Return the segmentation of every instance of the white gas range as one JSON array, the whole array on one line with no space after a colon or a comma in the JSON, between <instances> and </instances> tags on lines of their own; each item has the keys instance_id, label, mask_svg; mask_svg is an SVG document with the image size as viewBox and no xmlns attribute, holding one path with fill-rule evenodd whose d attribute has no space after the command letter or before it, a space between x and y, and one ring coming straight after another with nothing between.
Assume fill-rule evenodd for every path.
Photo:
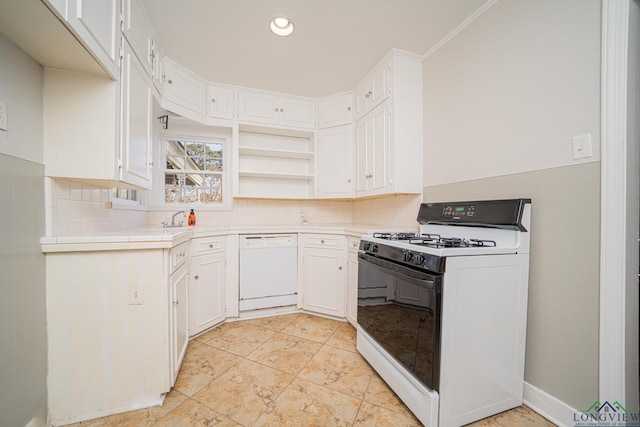
<instances>
[{"instance_id":1,"label":"white gas range","mask_svg":"<svg viewBox=\"0 0 640 427\"><path fill-rule=\"evenodd\" d=\"M360 244L358 284L358 349L424 425L446 427L463 425L520 405L522 401L530 241L531 203L529 199L503 200L422 204L418 215L419 231L412 233L376 233L363 237Z\"/></svg>"}]
</instances>

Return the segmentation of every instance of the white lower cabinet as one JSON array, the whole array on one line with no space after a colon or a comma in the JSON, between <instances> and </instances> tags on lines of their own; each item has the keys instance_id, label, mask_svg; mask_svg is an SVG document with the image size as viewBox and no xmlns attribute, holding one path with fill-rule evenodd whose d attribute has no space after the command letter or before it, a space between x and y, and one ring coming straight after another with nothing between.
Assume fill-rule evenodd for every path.
<instances>
[{"instance_id":1,"label":"white lower cabinet","mask_svg":"<svg viewBox=\"0 0 640 427\"><path fill-rule=\"evenodd\" d=\"M189 297L189 335L194 336L211 327L225 320L226 315L225 306L225 272L226 268L225 243L224 237L208 238L196 238L192 240L192 256L190 260Z\"/></svg>"},{"instance_id":2,"label":"white lower cabinet","mask_svg":"<svg viewBox=\"0 0 640 427\"><path fill-rule=\"evenodd\" d=\"M174 385L183 359L188 345L188 298L189 264L185 262L176 270L171 274L170 279L171 306L170 311L170 334L171 374L171 386Z\"/></svg>"},{"instance_id":3,"label":"white lower cabinet","mask_svg":"<svg viewBox=\"0 0 640 427\"><path fill-rule=\"evenodd\" d=\"M66 252L46 252L48 371L48 405L50 422L54 425L68 424L88 419L160 404L164 394L171 389L187 344L187 313L188 253L185 242L173 248L124 249L110 250L97 249Z\"/></svg>"},{"instance_id":4,"label":"white lower cabinet","mask_svg":"<svg viewBox=\"0 0 640 427\"><path fill-rule=\"evenodd\" d=\"M350 236L348 239L347 264L347 276L346 303L346 319L355 327L357 327L358 289L358 258L359 238Z\"/></svg>"},{"instance_id":5,"label":"white lower cabinet","mask_svg":"<svg viewBox=\"0 0 640 427\"><path fill-rule=\"evenodd\" d=\"M303 238L302 269L303 282L302 297L302 309L337 317L344 317L345 309L345 287L347 275L346 264L345 237L339 235L305 234Z\"/></svg>"}]
</instances>

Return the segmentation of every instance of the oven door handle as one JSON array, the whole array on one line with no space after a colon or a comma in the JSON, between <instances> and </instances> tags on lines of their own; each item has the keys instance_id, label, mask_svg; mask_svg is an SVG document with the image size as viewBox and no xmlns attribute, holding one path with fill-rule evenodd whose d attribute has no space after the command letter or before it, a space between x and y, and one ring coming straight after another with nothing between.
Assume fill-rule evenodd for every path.
<instances>
[{"instance_id":1,"label":"oven door handle","mask_svg":"<svg viewBox=\"0 0 640 427\"><path fill-rule=\"evenodd\" d=\"M416 271L405 266L369 255L362 252L358 254L359 262L365 263L369 268L373 268L383 273L403 280L428 289L435 289L439 291L440 276L432 275L427 273Z\"/></svg>"}]
</instances>

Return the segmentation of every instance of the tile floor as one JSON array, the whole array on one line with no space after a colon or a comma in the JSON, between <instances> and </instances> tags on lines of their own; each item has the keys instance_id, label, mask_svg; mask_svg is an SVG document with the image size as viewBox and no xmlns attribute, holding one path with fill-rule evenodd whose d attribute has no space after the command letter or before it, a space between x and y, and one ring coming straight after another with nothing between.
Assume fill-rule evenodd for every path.
<instances>
[{"instance_id":1,"label":"tile floor","mask_svg":"<svg viewBox=\"0 0 640 427\"><path fill-rule=\"evenodd\" d=\"M419 422L355 350L355 331L349 324L305 314L290 314L279 316L226 323L194 339L190 343L174 388L167 396L162 406L120 414L76 424L75 426L313 426L421 426ZM473 427L550 426L554 425L528 408L523 406L472 424Z\"/></svg>"}]
</instances>

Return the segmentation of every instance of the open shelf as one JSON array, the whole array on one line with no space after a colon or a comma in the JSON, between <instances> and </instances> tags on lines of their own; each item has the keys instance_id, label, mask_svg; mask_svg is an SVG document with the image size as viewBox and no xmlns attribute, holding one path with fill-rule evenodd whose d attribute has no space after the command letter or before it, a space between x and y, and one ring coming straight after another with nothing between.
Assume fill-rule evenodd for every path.
<instances>
[{"instance_id":1,"label":"open shelf","mask_svg":"<svg viewBox=\"0 0 640 427\"><path fill-rule=\"evenodd\" d=\"M300 180L306 180L313 179L315 175L305 174L277 173L269 172L259 172L243 171L239 171L239 176L242 177L265 178L270 179L277 179Z\"/></svg>"},{"instance_id":2,"label":"open shelf","mask_svg":"<svg viewBox=\"0 0 640 427\"><path fill-rule=\"evenodd\" d=\"M270 157L282 158L303 159L312 159L315 153L311 152L280 150L263 148L247 147L239 147L239 155L261 156Z\"/></svg>"}]
</instances>

